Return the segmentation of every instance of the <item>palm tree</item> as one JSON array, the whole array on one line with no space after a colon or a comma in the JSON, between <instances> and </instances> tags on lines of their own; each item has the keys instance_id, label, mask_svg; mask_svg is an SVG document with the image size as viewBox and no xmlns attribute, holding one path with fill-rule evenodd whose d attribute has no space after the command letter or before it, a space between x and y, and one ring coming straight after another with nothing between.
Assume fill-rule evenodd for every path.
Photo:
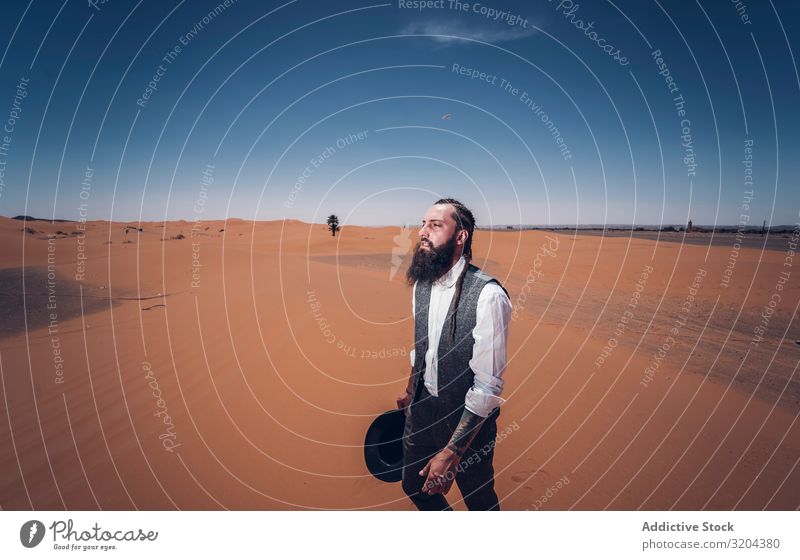
<instances>
[{"instance_id":1,"label":"palm tree","mask_svg":"<svg viewBox=\"0 0 800 560\"><path fill-rule=\"evenodd\" d=\"M327 219L328 228L331 232L332 236L335 236L336 232L341 229L339 226L339 220L337 216L332 213Z\"/></svg>"}]
</instances>

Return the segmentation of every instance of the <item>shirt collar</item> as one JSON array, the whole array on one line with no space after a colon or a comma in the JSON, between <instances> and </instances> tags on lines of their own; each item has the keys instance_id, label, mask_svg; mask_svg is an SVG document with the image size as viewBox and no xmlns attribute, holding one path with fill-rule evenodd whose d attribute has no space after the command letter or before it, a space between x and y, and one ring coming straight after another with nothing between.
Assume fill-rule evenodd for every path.
<instances>
[{"instance_id":1,"label":"shirt collar","mask_svg":"<svg viewBox=\"0 0 800 560\"><path fill-rule=\"evenodd\" d=\"M462 255L454 266L445 274L434 282L435 285L449 288L453 286L464 267L466 261L464 256Z\"/></svg>"}]
</instances>

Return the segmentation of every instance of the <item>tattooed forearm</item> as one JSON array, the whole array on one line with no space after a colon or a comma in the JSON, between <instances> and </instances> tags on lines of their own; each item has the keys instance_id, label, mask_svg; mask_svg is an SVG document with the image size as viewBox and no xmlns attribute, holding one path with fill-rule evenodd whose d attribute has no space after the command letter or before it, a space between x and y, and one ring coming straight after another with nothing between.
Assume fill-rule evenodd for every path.
<instances>
[{"instance_id":1,"label":"tattooed forearm","mask_svg":"<svg viewBox=\"0 0 800 560\"><path fill-rule=\"evenodd\" d=\"M477 415L466 409L464 409L462 416L447 446L447 448L454 452L459 456L463 455L469 445L473 440L485 419Z\"/></svg>"}]
</instances>

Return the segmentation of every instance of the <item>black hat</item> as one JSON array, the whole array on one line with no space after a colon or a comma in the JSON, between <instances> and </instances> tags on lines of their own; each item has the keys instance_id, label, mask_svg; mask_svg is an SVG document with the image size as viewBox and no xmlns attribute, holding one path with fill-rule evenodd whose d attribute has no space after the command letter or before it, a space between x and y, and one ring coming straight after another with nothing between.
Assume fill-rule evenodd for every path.
<instances>
[{"instance_id":1,"label":"black hat","mask_svg":"<svg viewBox=\"0 0 800 560\"><path fill-rule=\"evenodd\" d=\"M373 476L385 482L398 482L402 479L403 456L403 444L402 439L404 431L406 418L404 410L395 409L383 413L374 420L367 431L365 439L364 450L365 461L368 469Z\"/></svg>"}]
</instances>

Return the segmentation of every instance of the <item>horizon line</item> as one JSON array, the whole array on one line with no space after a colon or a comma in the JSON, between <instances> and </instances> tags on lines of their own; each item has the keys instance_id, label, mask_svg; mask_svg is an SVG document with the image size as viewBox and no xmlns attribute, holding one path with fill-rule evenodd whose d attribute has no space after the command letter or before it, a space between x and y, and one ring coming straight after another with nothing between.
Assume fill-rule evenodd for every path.
<instances>
[{"instance_id":1,"label":"horizon line","mask_svg":"<svg viewBox=\"0 0 800 560\"><path fill-rule=\"evenodd\" d=\"M108 223L160 223L181 222L196 223L238 221L258 223L277 222L297 222L310 225L322 225L327 226L327 222L309 222L294 218L281 218L262 220L256 220L235 216L224 218L202 219L193 219L177 218L169 220L122 220L90 219L40 218L23 215L10 216L0 215L0 218L5 218L11 220L48 222L52 224L61 223L103 222ZM515 228L563 229L572 228L617 229L650 228L686 228L688 224L678 223L606 223L591 223L577 224L564 223L544 224L515 224L501 223L489 225L475 225L476 229ZM759 225L747 224L692 224L692 229L736 228L740 227L744 230L753 230L795 227L800 223L792 224ZM390 227L409 227L410 224L363 225L362 224L343 224L352 227L375 228Z\"/></svg>"}]
</instances>

